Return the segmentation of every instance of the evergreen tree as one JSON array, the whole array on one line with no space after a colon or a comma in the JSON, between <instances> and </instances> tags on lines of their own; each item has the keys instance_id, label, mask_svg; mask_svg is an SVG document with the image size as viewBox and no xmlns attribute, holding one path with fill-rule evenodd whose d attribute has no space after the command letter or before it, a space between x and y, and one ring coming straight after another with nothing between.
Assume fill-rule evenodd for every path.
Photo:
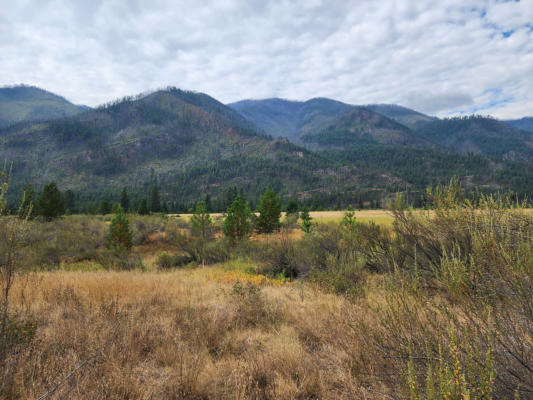
<instances>
[{"instance_id":1,"label":"evergreen tree","mask_svg":"<svg viewBox=\"0 0 533 400\"><path fill-rule=\"evenodd\" d=\"M130 209L130 202L129 197L127 193L126 187L124 187L121 193L120 205L126 214Z\"/></svg>"},{"instance_id":2,"label":"evergreen tree","mask_svg":"<svg viewBox=\"0 0 533 400\"><path fill-rule=\"evenodd\" d=\"M271 233L274 231L279 230L280 226L281 208L279 199L270 186L267 190L260 198L258 212L259 210L259 217L257 218L256 227L259 233Z\"/></svg>"},{"instance_id":3,"label":"evergreen tree","mask_svg":"<svg viewBox=\"0 0 533 400\"><path fill-rule=\"evenodd\" d=\"M349 206L343 217L341 224L343 228L350 232L352 232L355 230L356 222L357 224L354 210L352 206Z\"/></svg>"},{"instance_id":4,"label":"evergreen tree","mask_svg":"<svg viewBox=\"0 0 533 400\"><path fill-rule=\"evenodd\" d=\"M159 192L157 185L152 188L151 194L150 209L153 212L161 212L161 206Z\"/></svg>"},{"instance_id":5,"label":"evergreen tree","mask_svg":"<svg viewBox=\"0 0 533 400\"><path fill-rule=\"evenodd\" d=\"M304 207L304 208L300 214L300 219L302 220L301 229L306 233L310 233L312 230L312 217L310 216L309 211L307 207Z\"/></svg>"},{"instance_id":6,"label":"evergreen tree","mask_svg":"<svg viewBox=\"0 0 533 400\"><path fill-rule=\"evenodd\" d=\"M75 196L73 191L69 189L64 192L64 202L65 212L68 214L72 214L77 212L77 210L75 202Z\"/></svg>"},{"instance_id":7,"label":"evergreen tree","mask_svg":"<svg viewBox=\"0 0 533 400\"><path fill-rule=\"evenodd\" d=\"M287 204L286 211L287 216L292 214L296 214L298 211L298 203L294 200L292 200Z\"/></svg>"},{"instance_id":8,"label":"evergreen tree","mask_svg":"<svg viewBox=\"0 0 533 400\"><path fill-rule=\"evenodd\" d=\"M196 206L193 216L191 218L191 224L192 226L191 231L192 235L200 238L204 240L208 239L212 236L213 226L210 214L207 211L206 203L204 201L200 201Z\"/></svg>"},{"instance_id":9,"label":"evergreen tree","mask_svg":"<svg viewBox=\"0 0 533 400\"><path fill-rule=\"evenodd\" d=\"M226 217L223 223L223 234L233 242L239 241L246 238L250 235L251 225L251 212L248 204L239 194L228 209Z\"/></svg>"},{"instance_id":10,"label":"evergreen tree","mask_svg":"<svg viewBox=\"0 0 533 400\"><path fill-rule=\"evenodd\" d=\"M115 249L124 249L129 250L132 246L132 239L133 235L131 230L129 226L129 221L127 216L124 212L120 206L118 206L117 212L111 221L109 232L109 234L107 238L108 246Z\"/></svg>"},{"instance_id":11,"label":"evergreen tree","mask_svg":"<svg viewBox=\"0 0 533 400\"><path fill-rule=\"evenodd\" d=\"M213 208L210 195L208 194L207 193L205 197L205 201L206 211L208 212L212 212L213 210Z\"/></svg>"},{"instance_id":12,"label":"evergreen tree","mask_svg":"<svg viewBox=\"0 0 533 400\"><path fill-rule=\"evenodd\" d=\"M112 206L110 201L108 201L110 200L106 198L102 200L99 205L98 212L99 214L104 215L110 214L112 211Z\"/></svg>"},{"instance_id":13,"label":"evergreen tree","mask_svg":"<svg viewBox=\"0 0 533 400\"><path fill-rule=\"evenodd\" d=\"M33 218L35 215L35 207L34 203L35 191L32 186L32 185L28 183L25 186L23 190L23 195L20 202L19 215L23 218Z\"/></svg>"},{"instance_id":14,"label":"evergreen tree","mask_svg":"<svg viewBox=\"0 0 533 400\"><path fill-rule=\"evenodd\" d=\"M63 214L64 210L64 204L63 199L59 190L56 185L53 181L48 184L44 186L43 191L39 197L37 210L39 215L43 216L47 220L51 220L58 217Z\"/></svg>"},{"instance_id":15,"label":"evergreen tree","mask_svg":"<svg viewBox=\"0 0 533 400\"><path fill-rule=\"evenodd\" d=\"M88 202L87 205L86 210L87 214L92 215L96 214L96 210L94 202L90 201L92 202Z\"/></svg>"},{"instance_id":16,"label":"evergreen tree","mask_svg":"<svg viewBox=\"0 0 533 400\"><path fill-rule=\"evenodd\" d=\"M141 215L149 215L150 213L150 211L148 207L147 200L145 199L143 199L140 204L140 205L138 209L138 214Z\"/></svg>"}]
</instances>

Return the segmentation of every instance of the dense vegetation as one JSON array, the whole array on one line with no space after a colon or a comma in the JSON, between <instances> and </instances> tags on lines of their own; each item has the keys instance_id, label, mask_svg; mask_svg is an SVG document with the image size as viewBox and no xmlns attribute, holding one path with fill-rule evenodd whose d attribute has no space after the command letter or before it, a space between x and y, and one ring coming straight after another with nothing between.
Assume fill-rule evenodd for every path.
<instances>
[{"instance_id":1,"label":"dense vegetation","mask_svg":"<svg viewBox=\"0 0 533 400\"><path fill-rule=\"evenodd\" d=\"M400 195L389 206L395 222L390 226L361 222L352 209L339 222L315 223L304 210L299 227L290 217L281 221L280 232L249 238L254 220L245 201L237 196L224 219L208 216L206 202L199 202L191 219L127 215L119 207L109 225L109 217L71 216L51 221L29 220L23 215L0 217L1 275L4 294L0 335L0 399L36 398L53 390L57 396L80 398L136 399L141 398L313 398L478 399L529 398L533 387L533 320L531 298L533 287L533 214L508 197L482 197L472 204L454 179L449 185L426 191L425 201L432 209L423 212L410 210ZM275 216L279 207L270 189L264 194L261 208L265 216ZM4 213L7 184L3 184L0 200Z\"/></svg>"},{"instance_id":2,"label":"dense vegetation","mask_svg":"<svg viewBox=\"0 0 533 400\"><path fill-rule=\"evenodd\" d=\"M521 198L532 197L531 135L489 118L477 117L436 120L397 106L376 105L368 108L356 107L326 99L315 99L305 102L292 102L278 99L240 102L229 107L204 94L168 88L160 91L122 99L71 117L39 122L27 122L0 129L0 157L12 163L15 179L9 196L9 206L15 210L26 184L31 184L36 198L52 180L64 194L64 211L70 213L110 213L113 203L121 203L122 189L126 187L129 210L174 213L191 211L200 197L209 201L209 211L225 211L232 200L234 191L241 192L253 210L257 208L260 196L269 185L279 194L282 207L294 199L312 209L342 209L351 204L358 207L381 207L398 191L409 192L410 203L421 206L420 196L428 185L444 182L457 175L471 196L500 191L512 191ZM309 149L305 149L285 139L273 139L257 128L264 116L275 126L295 132ZM401 124L403 117L415 122L416 130ZM156 187L159 200L155 206L151 197ZM381 111L390 118L371 110Z\"/></svg>"}]
</instances>

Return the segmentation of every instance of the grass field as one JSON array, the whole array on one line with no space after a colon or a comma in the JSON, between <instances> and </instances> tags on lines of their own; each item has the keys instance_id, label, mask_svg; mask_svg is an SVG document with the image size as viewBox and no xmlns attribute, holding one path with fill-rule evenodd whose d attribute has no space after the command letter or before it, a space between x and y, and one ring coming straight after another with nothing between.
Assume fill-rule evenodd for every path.
<instances>
[{"instance_id":1,"label":"grass field","mask_svg":"<svg viewBox=\"0 0 533 400\"><path fill-rule=\"evenodd\" d=\"M355 217L362 221L373 221L378 224L389 225L393 223L393 218L390 212L386 210L362 210L360 211L355 211ZM340 222L345 214L345 211L311 211L310 214L313 219L317 222ZM180 214L171 214L168 216L174 217L178 216L186 221L187 221L191 218L192 214L186 213ZM213 213L210 215L214 218L223 218L223 213ZM285 213L282 213L282 218L284 217Z\"/></svg>"},{"instance_id":2,"label":"grass field","mask_svg":"<svg viewBox=\"0 0 533 400\"><path fill-rule=\"evenodd\" d=\"M386 210L355 211L358 221L375 221L380 227L361 225L355 232L337 224L345 214L341 211L310 213L317 225L311 234L304 234L298 226L269 235L253 235L251 240L232 247L225 261L203 266L199 260L165 268L157 261L162 253L179 254L178 235L188 230L190 214L174 218L130 215L134 247L128 254L142 261L122 272L108 262L115 256L106 245L109 217L69 216L48 223L32 221L28 247L18 253L40 267L17 276L11 292L8 329L13 331L13 348L0 374L0 399L36 399L48 393L50 399L394 399L450 398L455 399L528 398L533 381L529 373L533 358L531 326L531 247L533 210L515 211L495 207L489 212L460 208L413 218L402 228L401 221L392 228L393 217ZM298 280L280 272L279 266L297 268ZM519 346L510 358L508 345ZM436 389L445 395L430 398ZM415 234L414 249L407 242ZM468 252L455 252L460 246Z\"/></svg>"},{"instance_id":3,"label":"grass field","mask_svg":"<svg viewBox=\"0 0 533 400\"><path fill-rule=\"evenodd\" d=\"M14 292L14 302L25 307L39 325L33 357L17 374L17 386L12 394L13 398L37 398L84 361L89 360L75 375L58 389L54 398L86 399L245 399L378 398L350 371L354 366L354 353L363 343L353 341L353 332L349 325L356 313L342 297L326 294L300 283L287 285L228 269L223 265L209 268L158 273L120 272L72 272L62 271L34 274L18 282Z\"/></svg>"}]
</instances>

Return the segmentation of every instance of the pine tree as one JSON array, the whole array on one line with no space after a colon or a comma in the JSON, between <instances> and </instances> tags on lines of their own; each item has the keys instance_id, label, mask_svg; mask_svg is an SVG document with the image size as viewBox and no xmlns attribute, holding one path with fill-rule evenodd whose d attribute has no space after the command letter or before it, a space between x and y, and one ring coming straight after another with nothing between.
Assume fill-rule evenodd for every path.
<instances>
[{"instance_id":1,"label":"pine tree","mask_svg":"<svg viewBox=\"0 0 533 400\"><path fill-rule=\"evenodd\" d=\"M287 216L292 214L296 214L298 211L298 203L294 200L292 200L287 204L286 211Z\"/></svg>"},{"instance_id":2,"label":"pine tree","mask_svg":"<svg viewBox=\"0 0 533 400\"><path fill-rule=\"evenodd\" d=\"M152 188L151 194L150 209L153 212L161 212L161 206L159 192L157 185Z\"/></svg>"},{"instance_id":3,"label":"pine tree","mask_svg":"<svg viewBox=\"0 0 533 400\"><path fill-rule=\"evenodd\" d=\"M72 214L77 212L77 210L75 202L75 196L73 191L69 189L64 192L64 204L65 212L68 214Z\"/></svg>"},{"instance_id":4,"label":"pine tree","mask_svg":"<svg viewBox=\"0 0 533 400\"><path fill-rule=\"evenodd\" d=\"M352 206L349 206L343 217L342 223L341 223L344 228L345 229L350 232L353 232L355 229L356 224L357 224L354 210Z\"/></svg>"},{"instance_id":5,"label":"pine tree","mask_svg":"<svg viewBox=\"0 0 533 400\"><path fill-rule=\"evenodd\" d=\"M130 202L129 197L127 193L126 187L124 187L121 194L120 204L123 210L127 213L130 209Z\"/></svg>"},{"instance_id":6,"label":"pine tree","mask_svg":"<svg viewBox=\"0 0 533 400\"><path fill-rule=\"evenodd\" d=\"M110 224L109 234L107 238L108 246L115 249L124 249L129 250L132 246L132 239L133 235L131 230L129 226L129 221L126 215L120 206L119 207Z\"/></svg>"},{"instance_id":7,"label":"pine tree","mask_svg":"<svg viewBox=\"0 0 533 400\"><path fill-rule=\"evenodd\" d=\"M63 199L59 190L58 189L56 184L53 181L48 184L44 186L43 191L40 196L38 202L38 214L44 217L48 221L58 217L63 214L64 210L64 204Z\"/></svg>"},{"instance_id":8,"label":"pine tree","mask_svg":"<svg viewBox=\"0 0 533 400\"><path fill-rule=\"evenodd\" d=\"M140 204L140 205L138 209L138 214L141 215L149 215L150 213L150 211L148 207L147 200L145 199L143 199Z\"/></svg>"},{"instance_id":9,"label":"pine tree","mask_svg":"<svg viewBox=\"0 0 533 400\"><path fill-rule=\"evenodd\" d=\"M109 200L110 199L105 198L100 202L99 206L98 211L99 214L104 215L110 214L112 211L112 206Z\"/></svg>"},{"instance_id":10,"label":"pine tree","mask_svg":"<svg viewBox=\"0 0 533 400\"><path fill-rule=\"evenodd\" d=\"M260 198L258 210L259 214L256 224L257 231L260 233L271 233L280 229L281 208L279 199L270 186L267 190Z\"/></svg>"},{"instance_id":11,"label":"pine tree","mask_svg":"<svg viewBox=\"0 0 533 400\"><path fill-rule=\"evenodd\" d=\"M307 207L305 207L302 211L300 215L300 219L302 220L301 229L306 233L310 233L312 230L312 218L309 213L309 211Z\"/></svg>"},{"instance_id":12,"label":"pine tree","mask_svg":"<svg viewBox=\"0 0 533 400\"><path fill-rule=\"evenodd\" d=\"M213 226L210 214L207 211L206 203L204 201L200 201L196 206L193 216L191 218L191 224L192 226L191 233L195 236L205 240L209 239L212 236Z\"/></svg>"},{"instance_id":13,"label":"pine tree","mask_svg":"<svg viewBox=\"0 0 533 400\"><path fill-rule=\"evenodd\" d=\"M92 215L96 214L96 211L94 201L93 203L92 201L87 203L86 210L87 214Z\"/></svg>"},{"instance_id":14,"label":"pine tree","mask_svg":"<svg viewBox=\"0 0 533 400\"><path fill-rule=\"evenodd\" d=\"M239 194L228 209L226 217L223 223L223 227L222 229L225 236L229 238L233 242L239 241L246 238L250 235L251 225L251 212L248 204Z\"/></svg>"}]
</instances>

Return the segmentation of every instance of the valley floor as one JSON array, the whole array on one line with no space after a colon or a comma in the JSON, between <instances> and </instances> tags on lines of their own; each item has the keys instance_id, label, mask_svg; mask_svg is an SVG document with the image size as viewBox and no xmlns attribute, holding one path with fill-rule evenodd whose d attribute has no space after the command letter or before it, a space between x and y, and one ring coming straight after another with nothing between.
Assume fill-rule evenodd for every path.
<instances>
[{"instance_id":1,"label":"valley floor","mask_svg":"<svg viewBox=\"0 0 533 400\"><path fill-rule=\"evenodd\" d=\"M343 398L381 398L365 388L365 382L353 372L357 364L354 358L364 344L355 337L351 325L364 307L351 304L341 297L323 293L299 282L284 284L228 269L230 264L215 267L179 270L171 272L75 272L61 271L31 274L19 281L14 293L14 302L35 317L39 329L27 361L17 375L17 384L12 395L17 398L39 398L77 366L83 365L57 389L53 398L85 399L274 398L278 399Z\"/></svg>"}]
</instances>

